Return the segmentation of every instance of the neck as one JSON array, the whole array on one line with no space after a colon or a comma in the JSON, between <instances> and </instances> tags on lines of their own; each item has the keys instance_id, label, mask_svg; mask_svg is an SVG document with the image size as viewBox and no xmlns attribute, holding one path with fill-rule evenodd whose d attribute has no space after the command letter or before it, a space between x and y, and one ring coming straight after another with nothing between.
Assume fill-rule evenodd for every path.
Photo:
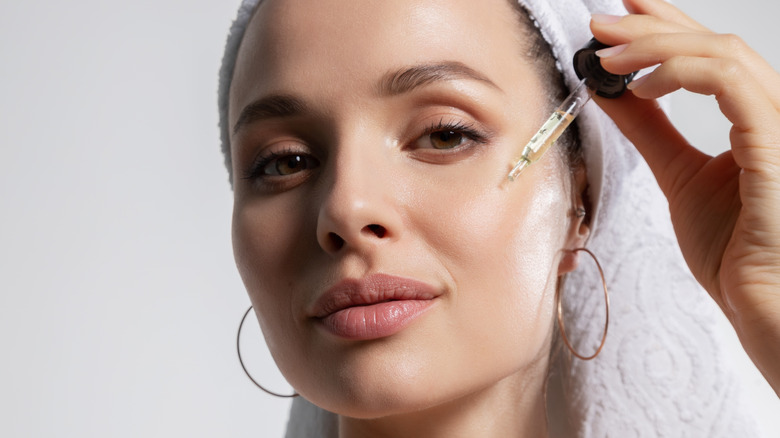
<instances>
[{"instance_id":1,"label":"neck","mask_svg":"<svg viewBox=\"0 0 780 438\"><path fill-rule=\"evenodd\" d=\"M373 419L358 419L346 417L339 417L339 438L352 438L369 436L386 438L403 437L449 438L472 437L490 438L494 437L535 438L548 437L546 415L545 388L545 377L529 379L527 374L523 372L510 376L487 388L452 401L424 410Z\"/></svg>"}]
</instances>

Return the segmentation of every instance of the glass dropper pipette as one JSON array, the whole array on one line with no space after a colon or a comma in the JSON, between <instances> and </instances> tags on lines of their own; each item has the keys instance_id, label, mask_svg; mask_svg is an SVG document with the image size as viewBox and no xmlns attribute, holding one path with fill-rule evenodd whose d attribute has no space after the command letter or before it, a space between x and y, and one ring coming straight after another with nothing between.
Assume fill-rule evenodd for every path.
<instances>
[{"instance_id":1,"label":"glass dropper pipette","mask_svg":"<svg viewBox=\"0 0 780 438\"><path fill-rule=\"evenodd\" d=\"M575 89L555 110L539 130L524 147L520 156L508 176L510 181L514 181L526 167L539 159L554 143L576 117L584 106L591 98L595 91L586 85L586 79L582 79Z\"/></svg>"},{"instance_id":2,"label":"glass dropper pipette","mask_svg":"<svg viewBox=\"0 0 780 438\"><path fill-rule=\"evenodd\" d=\"M519 158L512 164L512 168L508 175L508 180L513 181L531 164L537 161L550 148L577 116L594 94L608 98L617 98L625 92L627 84L633 79L635 73L624 75L618 75L607 72L601 65L600 60L594 52L609 47L599 42L593 38L584 47L575 53L573 59L574 69L577 75L581 80L568 97L555 110L539 130L524 147Z\"/></svg>"}]
</instances>

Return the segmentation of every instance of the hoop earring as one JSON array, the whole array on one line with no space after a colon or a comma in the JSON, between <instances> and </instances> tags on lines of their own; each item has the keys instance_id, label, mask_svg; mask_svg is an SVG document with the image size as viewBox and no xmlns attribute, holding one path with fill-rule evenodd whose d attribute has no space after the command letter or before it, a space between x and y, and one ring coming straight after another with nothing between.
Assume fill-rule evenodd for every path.
<instances>
[{"instance_id":1,"label":"hoop earring","mask_svg":"<svg viewBox=\"0 0 780 438\"><path fill-rule=\"evenodd\" d=\"M243 323L253 307L251 305L243 316L240 323L238 330L236 343L238 356L241 366L248 378L258 387L263 391L270 395L277 397L284 398L291 398L299 396L298 392L291 395L285 395L277 393L267 389L261 385L251 376L244 363L241 355L240 346L240 339Z\"/></svg>"},{"instance_id":2,"label":"hoop earring","mask_svg":"<svg viewBox=\"0 0 780 438\"><path fill-rule=\"evenodd\" d=\"M593 355L587 357L580 354L573 348L566 334L562 308L562 288L557 295L557 317L563 341L572 354L576 357L582 360L590 360L598 356L605 344L609 322L609 307L610 309L609 297L604 272L596 256L589 250L585 248L578 248L573 250L575 253L583 251L589 254L593 259L599 271L604 292L606 311L606 320L602 338L599 346Z\"/></svg>"}]
</instances>

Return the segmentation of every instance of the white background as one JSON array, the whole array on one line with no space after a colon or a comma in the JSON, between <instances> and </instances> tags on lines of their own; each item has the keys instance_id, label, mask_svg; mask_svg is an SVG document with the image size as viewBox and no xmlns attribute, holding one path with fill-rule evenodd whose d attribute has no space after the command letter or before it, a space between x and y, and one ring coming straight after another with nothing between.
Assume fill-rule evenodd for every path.
<instances>
[{"instance_id":1,"label":"white background","mask_svg":"<svg viewBox=\"0 0 780 438\"><path fill-rule=\"evenodd\" d=\"M251 385L238 366L234 350L235 330L248 301L233 264L229 230L231 195L219 151L216 103L217 70L227 30L238 0L37 1L1 0L0 19L0 437L213 437L281 437L288 403L265 395ZM775 44L780 35L776 22L780 9L775 3L751 0L741 2L680 0L678 4L715 30L740 34L779 68L780 54ZM674 116L691 140L710 151L726 147L728 127L711 98L678 97ZM780 436L780 403L741 354L738 358L756 383L749 389L772 436ZM273 382L274 367L261 354L250 356L252 370L262 382ZM258 344L261 336L254 323L247 325L247 344ZM277 380L274 387L284 392L285 386Z\"/></svg>"}]
</instances>

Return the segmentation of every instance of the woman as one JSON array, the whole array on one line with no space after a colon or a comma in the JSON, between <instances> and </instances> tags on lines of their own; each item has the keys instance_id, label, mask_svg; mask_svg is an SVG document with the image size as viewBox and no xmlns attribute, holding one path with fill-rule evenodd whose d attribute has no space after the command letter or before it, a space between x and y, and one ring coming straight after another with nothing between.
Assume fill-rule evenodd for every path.
<instances>
[{"instance_id":1,"label":"woman","mask_svg":"<svg viewBox=\"0 0 780 438\"><path fill-rule=\"evenodd\" d=\"M586 164L582 164L576 139L563 142L511 184L506 182L507 169L565 91L534 41L539 35L522 11L506 1L363 2L267 0L256 8L226 58L223 93L223 137L235 192L234 245L237 263L269 346L283 374L303 398L338 416L338 436L546 436L557 421L552 411L547 418L546 384L553 352L555 295L563 276L578 269L584 245L614 263L604 264L618 290L649 288L619 308L638 322L633 302L662 297L663 281L686 284L656 209L658 202L643 167L594 107L581 116L579 123ZM592 34L614 48L600 53L605 69L623 74L661 63L654 73L633 83L633 94L614 101L597 101L644 156L668 199L677 237L689 268L733 322L748 353L777 390L778 341L778 213L777 75L733 38L725 51L723 41L666 4L655 0L630 0L628 17L594 16ZM711 160L688 147L651 100L680 87L717 96L725 115L734 123L731 153ZM596 363L573 363L567 400L577 413L574 429L600 437L592 412L623 409L611 390L595 391L581 384L606 368L601 356ZM571 40L582 39L585 28L560 17L588 17L581 1L566 5L524 1L562 65L571 57ZM566 331L588 333L595 319L588 276L570 276L564 298L574 319ZM637 329L624 321L612 325L611 342ZM620 367L627 349L618 346L607 361ZM664 268L664 279L641 276L646 268ZM649 242L664 255L639 258ZM637 424L629 417L612 425L623 431ZM687 414L695 424L702 406L692 406ZM643 211L629 208L634 198L643 200ZM563 73L570 87L575 82L567 64ZM576 403L590 393L598 394L587 404ZM698 338L687 332L680 346ZM667 306L652 302L639 309Z\"/></svg>"}]
</instances>

